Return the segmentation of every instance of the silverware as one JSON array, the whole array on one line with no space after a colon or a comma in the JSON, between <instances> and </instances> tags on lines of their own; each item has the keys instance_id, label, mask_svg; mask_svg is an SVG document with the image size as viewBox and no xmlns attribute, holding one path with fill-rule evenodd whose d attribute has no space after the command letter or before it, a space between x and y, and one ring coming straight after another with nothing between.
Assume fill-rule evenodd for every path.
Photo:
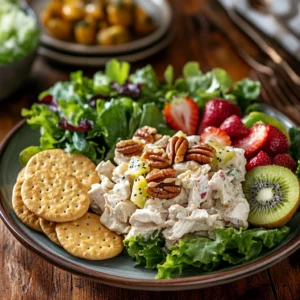
<instances>
[{"instance_id":1,"label":"silverware","mask_svg":"<svg viewBox=\"0 0 300 300\"><path fill-rule=\"evenodd\" d=\"M271 78L264 74L256 70L254 70L249 74L252 79L260 81L262 84L261 98L269 105L272 107L274 107L283 112L296 122L300 126L299 120L300 110L300 102L298 98L290 88L285 82L275 77Z\"/></svg>"},{"instance_id":2,"label":"silverware","mask_svg":"<svg viewBox=\"0 0 300 300\"><path fill-rule=\"evenodd\" d=\"M254 29L235 12L235 3L231 2L231 7L224 6L225 11L226 11L230 18L235 24L237 26L249 37L253 40L260 49L273 61L275 65L280 68L275 68L285 72L287 76L289 76L295 85L300 86L300 78L289 65L281 56L278 52L269 45Z\"/></svg>"},{"instance_id":3,"label":"silverware","mask_svg":"<svg viewBox=\"0 0 300 300\"><path fill-rule=\"evenodd\" d=\"M273 18L282 28L284 30L295 36L296 38L300 39L300 34L293 29L293 28L288 25L288 21L293 18L297 16L299 12L297 0L292 0L288 2L291 4L289 11L284 14L277 14L271 11L270 8L270 1L268 0L248 0L249 3L252 8L253 9L261 13L268 15L268 16Z\"/></svg>"}]
</instances>

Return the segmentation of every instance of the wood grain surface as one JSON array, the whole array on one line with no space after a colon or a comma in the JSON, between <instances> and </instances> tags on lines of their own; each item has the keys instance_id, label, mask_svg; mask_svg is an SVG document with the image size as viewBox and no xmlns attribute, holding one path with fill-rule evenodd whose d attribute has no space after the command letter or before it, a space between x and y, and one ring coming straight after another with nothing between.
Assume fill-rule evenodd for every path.
<instances>
[{"instance_id":1,"label":"wood grain surface","mask_svg":"<svg viewBox=\"0 0 300 300\"><path fill-rule=\"evenodd\" d=\"M53 266L23 247L10 233L0 220L0 258L1 262L0 279L0 299L121 299L248 299L300 299L300 250L288 258L269 269L247 278L224 285L205 289L181 292L152 292L128 290L111 287L80 278ZM170 47L157 55L140 63L134 64L133 69L151 63L161 78L164 70L169 63L173 65L177 76L179 75L184 64L191 59L199 62L204 72L214 67L220 67L226 69L235 81L249 75L250 68L238 55L224 34L227 25L225 19L218 15L218 10L199 0L170 0L174 10L175 18L173 25L177 30L176 36ZM21 118L20 112L23 107L28 107L37 100L38 94L59 80L66 80L69 73L75 68L54 64L39 57L34 64L33 70L24 88L0 105L0 142L10 130ZM228 32L251 53L259 56L258 50L237 31ZM194 15L200 13L200 27L195 25ZM88 69L84 70L86 75L91 75L97 70ZM201 21L204 14L208 17ZM220 30L223 24L224 29Z\"/></svg>"}]
</instances>

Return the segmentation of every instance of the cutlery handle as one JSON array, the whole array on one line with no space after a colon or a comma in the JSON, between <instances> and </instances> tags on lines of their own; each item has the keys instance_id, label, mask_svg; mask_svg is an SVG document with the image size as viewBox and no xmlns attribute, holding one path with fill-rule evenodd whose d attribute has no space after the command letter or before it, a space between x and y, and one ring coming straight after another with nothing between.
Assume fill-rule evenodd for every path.
<instances>
[{"instance_id":1,"label":"cutlery handle","mask_svg":"<svg viewBox=\"0 0 300 300\"><path fill-rule=\"evenodd\" d=\"M295 83L300 86L300 78L288 64L278 53L278 52L268 45L261 36L236 13L233 9L234 8L229 8L225 6L225 9L233 22L247 34L257 45L262 51L268 55L275 64L280 65L283 69L293 81Z\"/></svg>"}]
</instances>

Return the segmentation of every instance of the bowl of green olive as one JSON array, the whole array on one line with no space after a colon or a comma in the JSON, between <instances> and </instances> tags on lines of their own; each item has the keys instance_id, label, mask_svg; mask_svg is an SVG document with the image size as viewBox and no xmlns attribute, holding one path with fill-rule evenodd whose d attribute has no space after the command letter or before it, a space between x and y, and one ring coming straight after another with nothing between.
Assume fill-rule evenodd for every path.
<instances>
[{"instance_id":1,"label":"bowl of green olive","mask_svg":"<svg viewBox=\"0 0 300 300\"><path fill-rule=\"evenodd\" d=\"M93 55L118 55L130 52L134 52L154 44L163 37L170 28L172 20L172 11L166 0L88 0L31 0L31 6L39 16L42 27L42 32L40 40L42 45L54 50L76 54Z\"/></svg>"}]
</instances>

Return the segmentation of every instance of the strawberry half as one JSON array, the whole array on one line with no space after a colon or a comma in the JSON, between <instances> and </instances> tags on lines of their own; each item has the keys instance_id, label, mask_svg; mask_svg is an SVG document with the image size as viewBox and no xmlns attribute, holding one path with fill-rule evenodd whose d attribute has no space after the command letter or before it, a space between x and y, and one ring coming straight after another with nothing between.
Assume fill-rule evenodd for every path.
<instances>
[{"instance_id":1,"label":"strawberry half","mask_svg":"<svg viewBox=\"0 0 300 300\"><path fill-rule=\"evenodd\" d=\"M164 116L167 123L172 129L177 130L181 130L188 135L195 135L197 130L198 120L199 122L200 111L198 106L195 101L190 98L177 98L165 106L164 111Z\"/></svg>"},{"instance_id":2,"label":"strawberry half","mask_svg":"<svg viewBox=\"0 0 300 300\"><path fill-rule=\"evenodd\" d=\"M232 116L228 118L221 124L220 129L224 130L231 138L238 138L243 137L248 135L250 130L247 128L246 127L240 118L236 115L232 115Z\"/></svg>"},{"instance_id":3,"label":"strawberry half","mask_svg":"<svg viewBox=\"0 0 300 300\"><path fill-rule=\"evenodd\" d=\"M289 169L294 172L295 172L297 167L296 163L293 159L289 154L279 154L274 157L273 162L274 165L282 166Z\"/></svg>"},{"instance_id":4,"label":"strawberry half","mask_svg":"<svg viewBox=\"0 0 300 300\"><path fill-rule=\"evenodd\" d=\"M254 168L259 166L272 165L272 158L265 152L261 150L258 154L247 162L246 166L246 170L249 171Z\"/></svg>"},{"instance_id":5,"label":"strawberry half","mask_svg":"<svg viewBox=\"0 0 300 300\"><path fill-rule=\"evenodd\" d=\"M267 125L268 137L266 142L264 145L263 149L272 156L283 153L288 152L289 148L289 143L287 138L280 130L275 127L271 125Z\"/></svg>"},{"instance_id":6,"label":"strawberry half","mask_svg":"<svg viewBox=\"0 0 300 300\"><path fill-rule=\"evenodd\" d=\"M237 115L237 116L241 117L241 113L239 107L236 105L232 103L227 100L215 99L214 99L207 102L204 109L203 117L200 124L198 132L199 132L199 134L207 127L211 126L218 127L222 124L224 120L233 115Z\"/></svg>"},{"instance_id":7,"label":"strawberry half","mask_svg":"<svg viewBox=\"0 0 300 300\"><path fill-rule=\"evenodd\" d=\"M235 147L242 148L245 150L245 156L247 159L252 157L258 153L262 148L267 140L268 134L267 126L263 124L257 124L252 127L248 136L238 139L233 142L233 146Z\"/></svg>"},{"instance_id":8,"label":"strawberry half","mask_svg":"<svg viewBox=\"0 0 300 300\"><path fill-rule=\"evenodd\" d=\"M225 131L215 127L211 126L206 128L205 128L200 137L200 141L204 143L213 143L211 144L217 143L218 145L225 146L229 146L231 145L231 141L230 138Z\"/></svg>"}]
</instances>

